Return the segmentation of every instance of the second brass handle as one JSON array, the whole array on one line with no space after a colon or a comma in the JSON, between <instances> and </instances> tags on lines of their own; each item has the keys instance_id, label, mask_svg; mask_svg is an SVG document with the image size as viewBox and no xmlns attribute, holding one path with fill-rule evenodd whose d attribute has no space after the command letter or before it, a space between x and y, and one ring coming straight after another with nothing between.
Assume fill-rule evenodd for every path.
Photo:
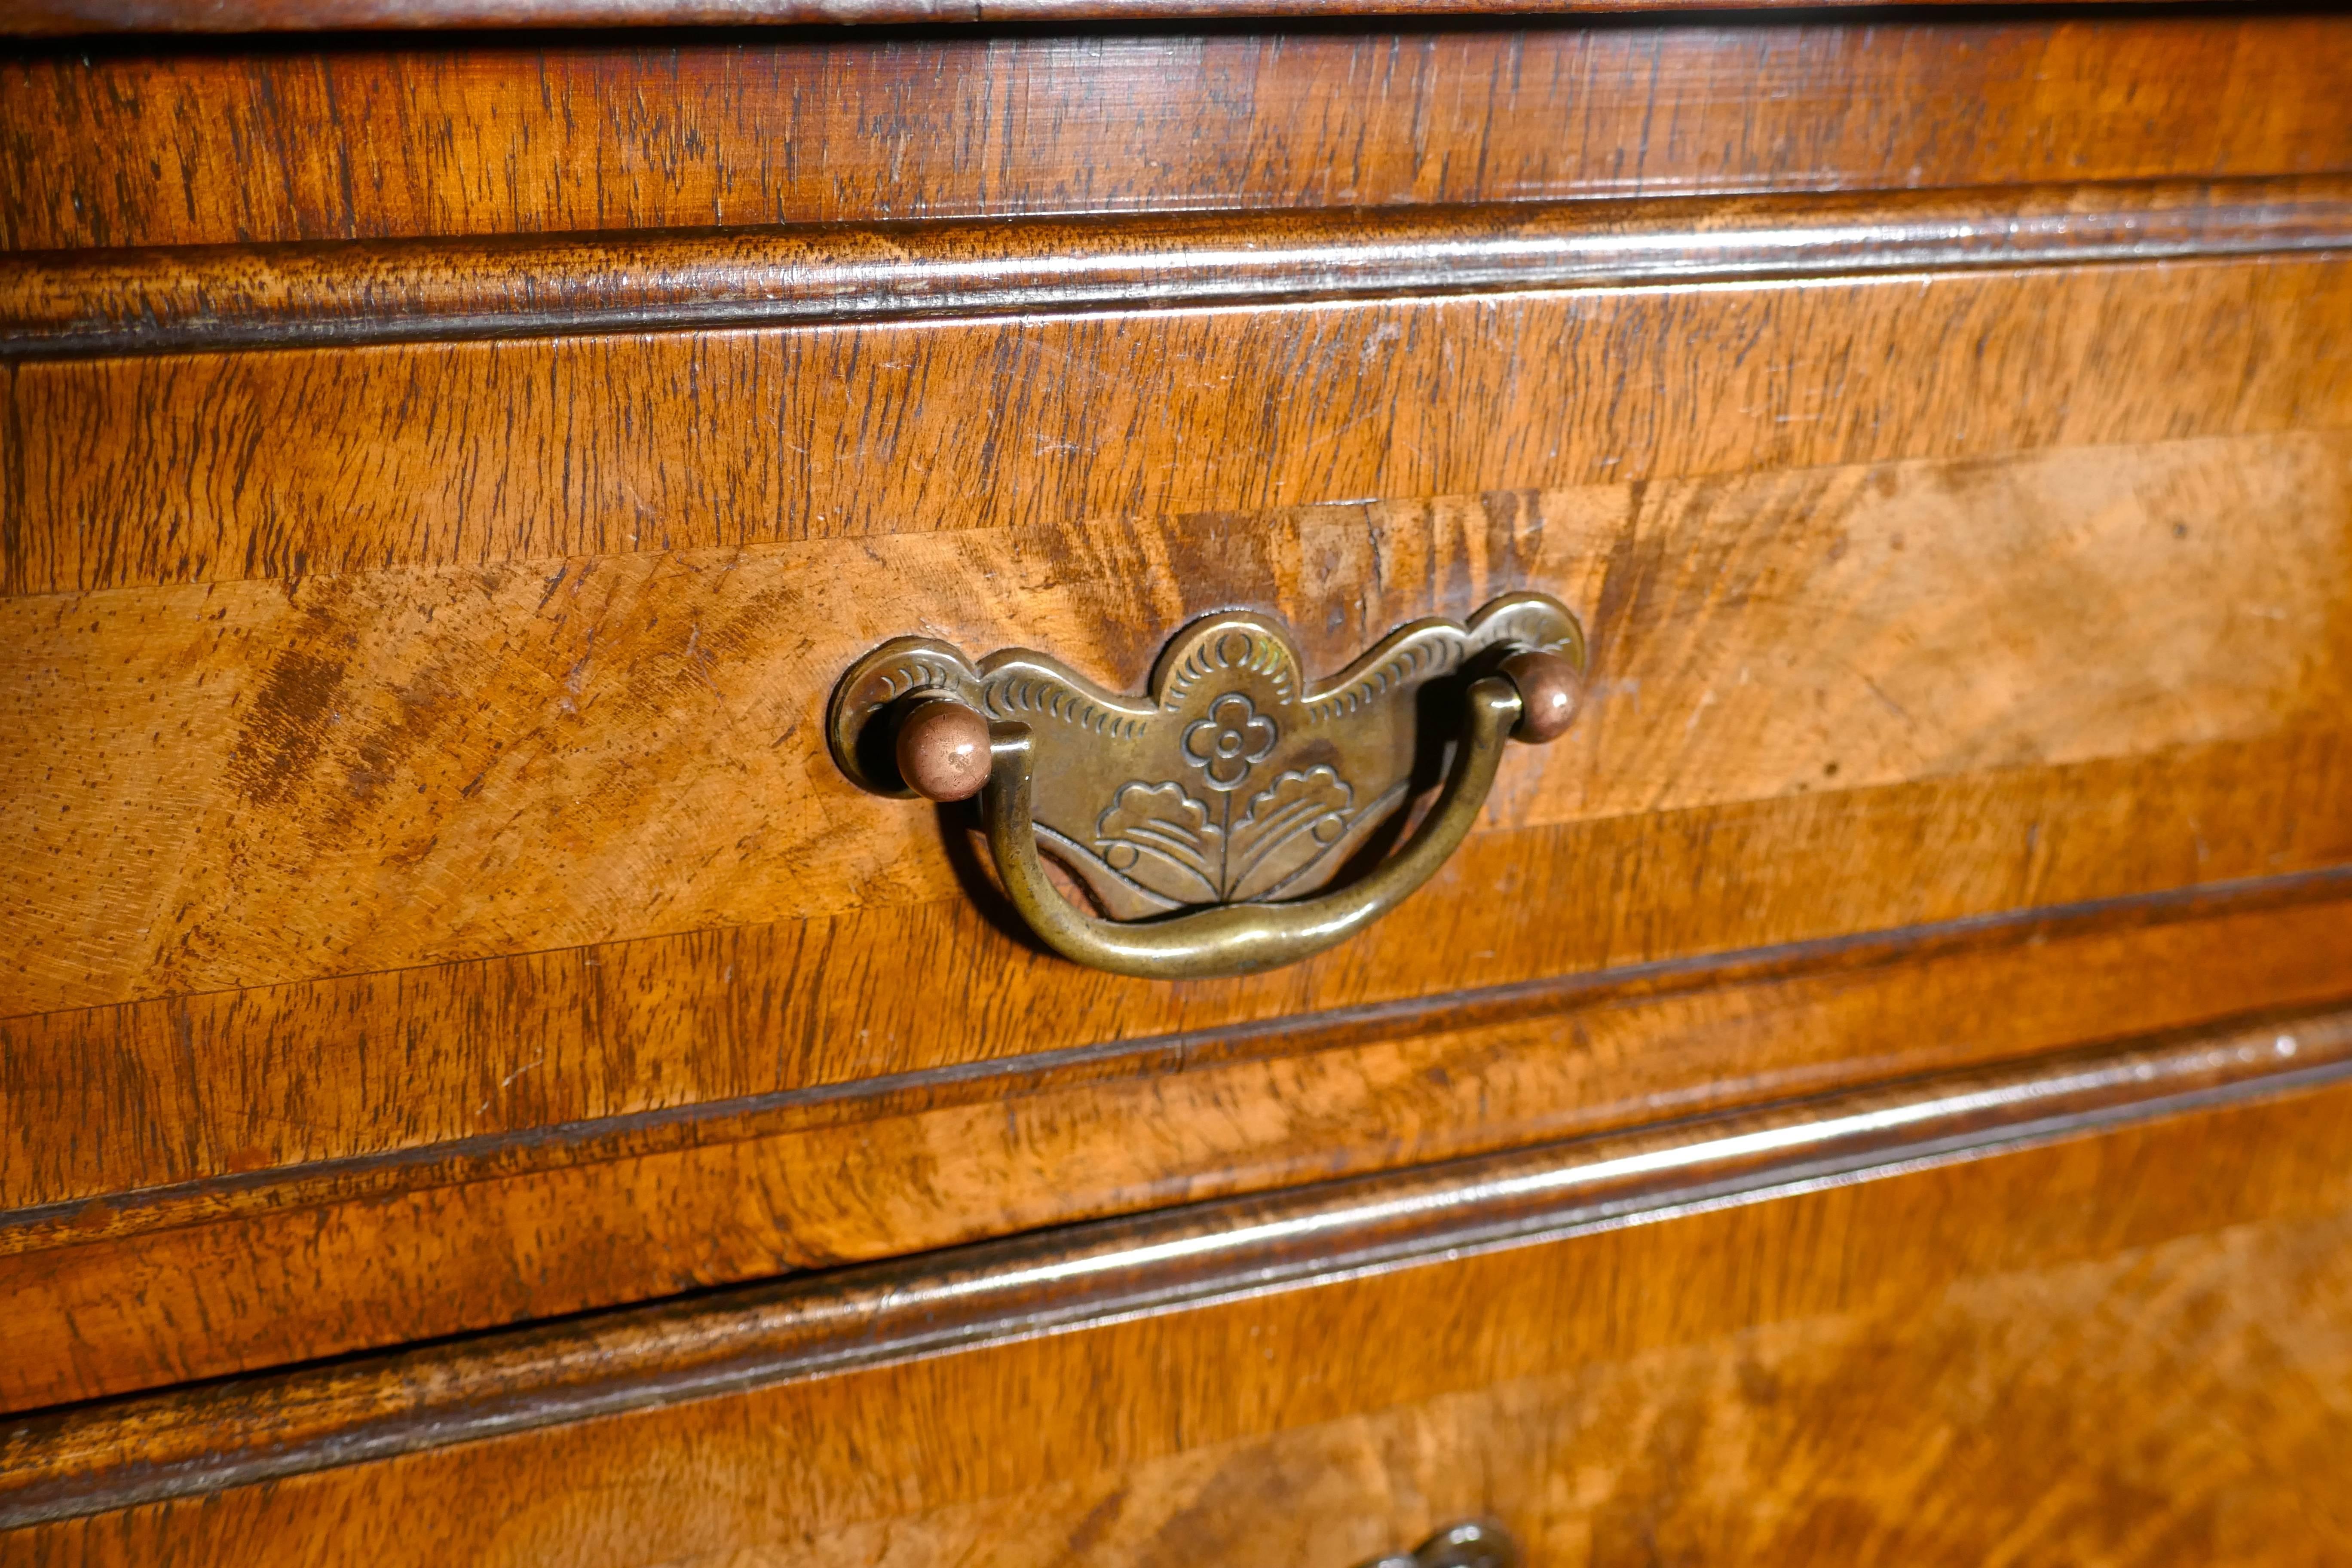
<instances>
[{"instance_id":1,"label":"second brass handle","mask_svg":"<svg viewBox=\"0 0 2352 1568\"><path fill-rule=\"evenodd\" d=\"M1523 1559L1517 1542L1507 1529L1492 1519L1465 1520L1437 1531L1411 1553L1394 1553L1365 1564L1361 1568L1518 1568Z\"/></svg>"},{"instance_id":2,"label":"second brass handle","mask_svg":"<svg viewBox=\"0 0 2352 1568\"><path fill-rule=\"evenodd\" d=\"M1581 631L1563 606L1538 594L1496 599L1465 625L1427 620L1399 628L1335 679L1308 683L1285 626L1244 612L1204 617L1171 640L1142 700L1107 692L1043 655L1010 649L976 663L943 642L897 638L855 664L837 687L828 725L835 759L856 782L881 793L953 800L977 794L990 853L1008 899L1036 935L1060 955L1108 972L1164 979L1252 973L1303 960L1360 931L1428 880L1465 837L1486 800L1507 738L1548 742L1568 724L1583 668ZM1454 754L1432 810L1402 847L1335 890L1323 890L1411 801L1422 709L1443 697ZM1111 917L1089 913L1065 897L1045 862L1048 852Z\"/></svg>"}]
</instances>

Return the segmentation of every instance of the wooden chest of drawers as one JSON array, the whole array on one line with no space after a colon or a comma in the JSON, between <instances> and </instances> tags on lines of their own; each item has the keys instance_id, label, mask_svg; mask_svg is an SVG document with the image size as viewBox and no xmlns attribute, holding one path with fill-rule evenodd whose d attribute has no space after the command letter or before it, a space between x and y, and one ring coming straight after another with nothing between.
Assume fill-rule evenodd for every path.
<instances>
[{"instance_id":1,"label":"wooden chest of drawers","mask_svg":"<svg viewBox=\"0 0 2352 1568\"><path fill-rule=\"evenodd\" d=\"M0 1563L1362 1563L1482 1517L1537 1563L2329 1563L2352 1552L2336 1476L2352 1412L2352 19L2234 9L1455 16L1116 0L1037 10L595 7L31 0L0 89Z\"/></svg>"}]
</instances>

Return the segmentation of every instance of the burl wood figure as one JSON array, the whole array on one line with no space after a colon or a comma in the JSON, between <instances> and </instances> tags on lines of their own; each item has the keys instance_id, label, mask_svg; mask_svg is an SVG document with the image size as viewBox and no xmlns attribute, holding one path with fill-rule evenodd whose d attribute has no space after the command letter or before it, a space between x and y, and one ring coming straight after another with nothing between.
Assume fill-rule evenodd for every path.
<instances>
[{"instance_id":1,"label":"burl wood figure","mask_svg":"<svg viewBox=\"0 0 2352 1568\"><path fill-rule=\"evenodd\" d=\"M1611 1568L1622 1564L2316 1564L2352 1555L2352 15L2312 8L1261 0L16 0L0 9L0 1564Z\"/></svg>"}]
</instances>

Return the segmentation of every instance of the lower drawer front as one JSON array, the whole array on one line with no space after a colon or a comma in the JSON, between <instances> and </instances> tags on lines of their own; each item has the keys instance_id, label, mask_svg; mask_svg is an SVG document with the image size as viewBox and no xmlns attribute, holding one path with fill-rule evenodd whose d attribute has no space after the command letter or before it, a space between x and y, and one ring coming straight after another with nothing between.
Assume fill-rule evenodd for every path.
<instances>
[{"instance_id":1,"label":"lower drawer front","mask_svg":"<svg viewBox=\"0 0 2352 1568\"><path fill-rule=\"evenodd\" d=\"M1218 1564L1350 1567L1467 1515L1506 1522L1538 1563L1893 1562L2272 1563L2344 1561L2352 1535L2338 1489L2352 1412L2352 1088L2319 1087L1939 1164L1885 1166L1858 1181L1799 1183L1754 1203L1660 1208L1622 1227L1276 1289L1129 1317L1109 1312L1032 1336L891 1363L726 1393L724 1372L697 1397L41 1524L0 1538L8 1563L299 1563ZM539 1368L537 1394L478 1359L471 1419L522 1423L590 1369ZM277 1410L290 1432L307 1418L291 1393ZM311 1373L310 1394L331 1398L334 1373Z\"/></svg>"}]
</instances>

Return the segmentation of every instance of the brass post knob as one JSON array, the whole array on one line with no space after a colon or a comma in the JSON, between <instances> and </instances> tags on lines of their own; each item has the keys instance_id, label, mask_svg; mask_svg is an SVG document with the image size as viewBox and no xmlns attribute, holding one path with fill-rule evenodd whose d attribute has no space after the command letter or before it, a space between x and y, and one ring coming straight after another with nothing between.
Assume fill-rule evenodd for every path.
<instances>
[{"instance_id":1,"label":"brass post knob","mask_svg":"<svg viewBox=\"0 0 2352 1568\"><path fill-rule=\"evenodd\" d=\"M893 752L902 779L918 794L935 802L956 802L978 794L987 781L991 762L989 722L981 713L959 701L934 698L918 701L898 723Z\"/></svg>"},{"instance_id":2,"label":"brass post knob","mask_svg":"<svg viewBox=\"0 0 2352 1568\"><path fill-rule=\"evenodd\" d=\"M1529 650L1513 654L1500 662L1499 672L1511 681L1521 698L1522 711L1512 738L1529 743L1546 744L1566 731L1577 710L1581 685L1581 671L1578 665L1555 653Z\"/></svg>"},{"instance_id":3,"label":"brass post knob","mask_svg":"<svg viewBox=\"0 0 2352 1568\"><path fill-rule=\"evenodd\" d=\"M1333 679L1310 682L1286 627L1262 616L1229 612L1193 622L1169 643L1142 699L1108 692L1044 655L1011 648L975 663L951 646L919 637L892 640L856 662L837 684L827 722L832 754L851 780L877 793L951 801L979 794L991 854L1008 898L1040 939L1066 958L1114 972L1164 979L1248 973L1299 961L1362 930L1432 877L1476 821L1509 738L1543 744L1564 731L1575 714L1586 657L1580 629L1567 609L1542 595L1517 594L1490 603L1465 625L1429 619L1399 628ZM1422 690L1442 680L1460 705L1450 768L1429 816L1396 852L1337 890L1322 890L1386 821L1408 806L1429 738L1416 733ZM1065 867L1113 918L1084 912L1055 889L1042 856Z\"/></svg>"}]
</instances>

